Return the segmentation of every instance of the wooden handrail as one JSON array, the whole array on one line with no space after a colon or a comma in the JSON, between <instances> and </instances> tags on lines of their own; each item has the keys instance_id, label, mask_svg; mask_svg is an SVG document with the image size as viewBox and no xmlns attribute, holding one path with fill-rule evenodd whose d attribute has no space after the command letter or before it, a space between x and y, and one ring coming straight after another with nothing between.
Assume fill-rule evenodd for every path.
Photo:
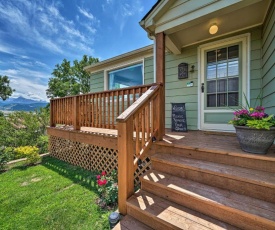
<instances>
[{"instance_id":1,"label":"wooden handrail","mask_svg":"<svg viewBox=\"0 0 275 230\"><path fill-rule=\"evenodd\" d=\"M104 93L119 92L127 90L129 90L143 88L148 88L152 86L157 85L157 83L151 83L153 84L148 84L136 86L128 87L117 89L101 91L97 92L82 94L62 97L59 97L50 99L50 101L53 101L66 98L70 98L82 96L93 95Z\"/></svg>"},{"instance_id":2,"label":"wooden handrail","mask_svg":"<svg viewBox=\"0 0 275 230\"><path fill-rule=\"evenodd\" d=\"M119 187L118 194L119 212L124 215L127 213L126 202L129 197L134 193L134 171L138 165L137 162L147 157L148 151L154 140L160 139L159 135L160 119L160 115L159 110L161 101L160 99L162 87L161 83L156 85L152 86L137 100L129 107L117 118L118 140L118 185Z\"/></svg>"},{"instance_id":3,"label":"wooden handrail","mask_svg":"<svg viewBox=\"0 0 275 230\"><path fill-rule=\"evenodd\" d=\"M81 126L114 129L116 128L116 120L117 116L122 113L153 85L156 84L151 84L147 85L143 85L119 89L79 95L53 99L50 101L51 115L51 125L53 128L56 124L69 125L73 125L74 129L76 130L80 129Z\"/></svg>"}]
</instances>

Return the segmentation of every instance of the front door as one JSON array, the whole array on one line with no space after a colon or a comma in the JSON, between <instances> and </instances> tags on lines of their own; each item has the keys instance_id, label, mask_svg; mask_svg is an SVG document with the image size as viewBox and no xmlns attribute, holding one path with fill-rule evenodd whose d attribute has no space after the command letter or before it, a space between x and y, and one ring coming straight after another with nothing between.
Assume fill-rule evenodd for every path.
<instances>
[{"instance_id":1,"label":"front door","mask_svg":"<svg viewBox=\"0 0 275 230\"><path fill-rule=\"evenodd\" d=\"M246 35L236 37L204 45L199 47L200 59L200 88L199 92L200 98L200 130L227 131L233 131L234 127L228 124L228 121L233 118L233 113L234 109L237 109L244 105L244 94L249 97L247 93L248 85L248 61L247 46L249 37L246 33Z\"/></svg>"}]
</instances>

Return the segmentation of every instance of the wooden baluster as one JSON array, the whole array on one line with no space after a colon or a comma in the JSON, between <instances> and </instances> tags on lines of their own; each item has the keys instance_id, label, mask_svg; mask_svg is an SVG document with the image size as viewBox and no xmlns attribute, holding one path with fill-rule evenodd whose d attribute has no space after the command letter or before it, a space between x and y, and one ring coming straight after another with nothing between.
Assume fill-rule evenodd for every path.
<instances>
[{"instance_id":1,"label":"wooden baluster","mask_svg":"<svg viewBox=\"0 0 275 230\"><path fill-rule=\"evenodd\" d=\"M121 113L123 113L125 109L124 106L124 90L122 90L122 106Z\"/></svg>"},{"instance_id":2,"label":"wooden baluster","mask_svg":"<svg viewBox=\"0 0 275 230\"><path fill-rule=\"evenodd\" d=\"M108 106L107 121L107 126L108 124L107 128L110 129L110 116L111 118L110 108L111 104L110 99L110 93L108 93L108 99L107 97Z\"/></svg>"},{"instance_id":3,"label":"wooden baluster","mask_svg":"<svg viewBox=\"0 0 275 230\"><path fill-rule=\"evenodd\" d=\"M134 192L134 165L133 161L134 155L132 143L133 139L133 118L131 118L127 121L122 123L118 122L117 129L118 127L118 188L119 186L118 195L118 200L119 212L124 216L127 212L126 201Z\"/></svg>"},{"instance_id":4,"label":"wooden baluster","mask_svg":"<svg viewBox=\"0 0 275 230\"><path fill-rule=\"evenodd\" d=\"M62 123L65 124L65 102L64 104L65 100L63 97L62 102Z\"/></svg>"},{"instance_id":5,"label":"wooden baluster","mask_svg":"<svg viewBox=\"0 0 275 230\"><path fill-rule=\"evenodd\" d=\"M87 112L87 118L88 120L87 121L88 125L86 126L90 127L91 125L91 111L90 104L91 106L90 101L90 95L87 95L87 107L88 105Z\"/></svg>"},{"instance_id":6,"label":"wooden baluster","mask_svg":"<svg viewBox=\"0 0 275 230\"><path fill-rule=\"evenodd\" d=\"M136 146L136 150L135 153L138 154L140 153L140 125L139 127L140 121L139 123L140 117L138 112L134 118L135 123L136 135L136 144L135 142Z\"/></svg>"},{"instance_id":7,"label":"wooden baluster","mask_svg":"<svg viewBox=\"0 0 275 230\"><path fill-rule=\"evenodd\" d=\"M84 94L82 97L81 95L83 102L83 126L86 126L86 108L87 110L86 103L86 97Z\"/></svg>"},{"instance_id":8,"label":"wooden baluster","mask_svg":"<svg viewBox=\"0 0 275 230\"><path fill-rule=\"evenodd\" d=\"M152 101L151 108L151 122L150 120L151 126L151 134L153 135L155 128L155 109L156 99L155 97Z\"/></svg>"},{"instance_id":9,"label":"wooden baluster","mask_svg":"<svg viewBox=\"0 0 275 230\"><path fill-rule=\"evenodd\" d=\"M127 90L127 108L130 107L130 92L131 91Z\"/></svg>"},{"instance_id":10,"label":"wooden baluster","mask_svg":"<svg viewBox=\"0 0 275 230\"><path fill-rule=\"evenodd\" d=\"M114 92L113 90L111 94L112 100L112 104L111 108L112 114L112 124L111 128L114 129L115 127L115 118L114 114L115 110L114 112L115 108L114 99Z\"/></svg>"},{"instance_id":11,"label":"wooden baluster","mask_svg":"<svg viewBox=\"0 0 275 230\"><path fill-rule=\"evenodd\" d=\"M107 97L106 93L102 93L101 96L101 103L102 101L101 108L101 115L100 113L101 119L101 127L104 128L105 128L106 124L105 125L106 118L104 114L104 103L106 103L105 99L105 95ZM105 112L107 112L106 109Z\"/></svg>"},{"instance_id":12,"label":"wooden baluster","mask_svg":"<svg viewBox=\"0 0 275 230\"><path fill-rule=\"evenodd\" d=\"M98 112L99 120L99 126L101 129L102 125L102 95L103 94L99 93L99 114Z\"/></svg>"},{"instance_id":13,"label":"wooden baluster","mask_svg":"<svg viewBox=\"0 0 275 230\"><path fill-rule=\"evenodd\" d=\"M67 121L69 126L71 122L71 121L70 117L71 119L70 108L71 103L69 102L71 102L71 98L68 98L67 101Z\"/></svg>"},{"instance_id":14,"label":"wooden baluster","mask_svg":"<svg viewBox=\"0 0 275 230\"><path fill-rule=\"evenodd\" d=\"M133 102L137 101L136 100L136 89L133 89Z\"/></svg>"},{"instance_id":15,"label":"wooden baluster","mask_svg":"<svg viewBox=\"0 0 275 230\"><path fill-rule=\"evenodd\" d=\"M96 103L95 108L96 106L95 111L95 119L96 119L95 123L95 127L98 127L98 94L96 94L95 97Z\"/></svg>"},{"instance_id":16,"label":"wooden baluster","mask_svg":"<svg viewBox=\"0 0 275 230\"><path fill-rule=\"evenodd\" d=\"M119 96L120 98L119 93L119 91L117 91L116 94L116 117L118 117L120 113L119 112L119 107L120 103L119 100L120 102Z\"/></svg>"},{"instance_id":17,"label":"wooden baluster","mask_svg":"<svg viewBox=\"0 0 275 230\"><path fill-rule=\"evenodd\" d=\"M141 114L141 122L142 128L142 132L141 136L142 134L141 139L142 137L141 144L142 148L145 144L145 109L146 108L142 109Z\"/></svg>"},{"instance_id":18,"label":"wooden baluster","mask_svg":"<svg viewBox=\"0 0 275 230\"><path fill-rule=\"evenodd\" d=\"M91 116L92 120L92 127L95 127L95 119L94 114L95 116L94 107L94 94L92 94L91 97L91 102L92 104L91 105L92 109L91 107L92 112Z\"/></svg>"},{"instance_id":19,"label":"wooden baluster","mask_svg":"<svg viewBox=\"0 0 275 230\"><path fill-rule=\"evenodd\" d=\"M103 127L106 128L106 113L109 113L105 111L108 109L106 107L106 99L108 98L105 98L109 96L108 95L104 93L103 98Z\"/></svg>"},{"instance_id":20,"label":"wooden baluster","mask_svg":"<svg viewBox=\"0 0 275 230\"><path fill-rule=\"evenodd\" d=\"M150 137L150 106L151 102L150 101L146 107L146 113L145 117L146 119L146 141L149 141Z\"/></svg>"},{"instance_id":21,"label":"wooden baluster","mask_svg":"<svg viewBox=\"0 0 275 230\"><path fill-rule=\"evenodd\" d=\"M58 105L58 99L56 99L55 103L56 103L55 107L56 106L55 118L56 116L56 124L58 124L59 108Z\"/></svg>"},{"instance_id":22,"label":"wooden baluster","mask_svg":"<svg viewBox=\"0 0 275 230\"><path fill-rule=\"evenodd\" d=\"M74 130L80 130L80 124L79 115L79 111L80 107L79 109L80 97L78 96L76 96L72 99L74 99L73 112L73 119L74 117L73 124Z\"/></svg>"}]
</instances>

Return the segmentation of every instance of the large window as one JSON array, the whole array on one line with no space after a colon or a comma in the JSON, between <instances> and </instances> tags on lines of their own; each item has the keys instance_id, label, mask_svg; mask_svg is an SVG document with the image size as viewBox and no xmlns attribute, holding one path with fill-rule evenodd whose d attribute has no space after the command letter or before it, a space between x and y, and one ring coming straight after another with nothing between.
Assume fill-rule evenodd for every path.
<instances>
[{"instance_id":1,"label":"large window","mask_svg":"<svg viewBox=\"0 0 275 230\"><path fill-rule=\"evenodd\" d=\"M108 72L108 88L109 90L122 88L140 85L144 84L143 83L143 64L141 63L122 68L111 71Z\"/></svg>"},{"instance_id":2,"label":"large window","mask_svg":"<svg viewBox=\"0 0 275 230\"><path fill-rule=\"evenodd\" d=\"M239 106L239 96L240 88L239 84L240 74L239 68L240 64L239 57L239 45L235 45L233 46L225 47L223 48L209 51L206 55L207 56L206 75L207 107L216 107Z\"/></svg>"}]
</instances>

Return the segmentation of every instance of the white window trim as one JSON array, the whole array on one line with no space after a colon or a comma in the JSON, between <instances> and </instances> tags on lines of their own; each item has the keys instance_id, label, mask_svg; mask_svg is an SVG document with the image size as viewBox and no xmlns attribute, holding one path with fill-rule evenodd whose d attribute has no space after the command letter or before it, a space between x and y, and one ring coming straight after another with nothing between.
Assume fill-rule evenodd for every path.
<instances>
[{"instance_id":1,"label":"white window trim","mask_svg":"<svg viewBox=\"0 0 275 230\"><path fill-rule=\"evenodd\" d=\"M201 85L202 81L201 80L204 75L204 71L205 59L204 54L206 50L213 49L223 46L227 46L234 43L242 43L242 82L243 80L242 87L242 91L246 96L249 102L250 100L250 67L251 53L250 48L251 40L250 33L246 33L244 34L216 41L210 43L204 44L198 47L198 67L199 65L198 77L198 129L201 130L204 119L201 115L204 110L202 100L204 100L204 94L201 93ZM212 112L219 113L227 112L229 111L220 109L218 110L211 110ZM219 130L219 125L211 124L213 130ZM242 101L245 101L244 95L242 95Z\"/></svg>"},{"instance_id":2,"label":"white window trim","mask_svg":"<svg viewBox=\"0 0 275 230\"><path fill-rule=\"evenodd\" d=\"M111 67L104 70L104 91L109 90L108 87L108 72L120 69L137 64L142 64L143 68L142 66L142 84L144 85L145 80L145 76L144 71L145 73L145 68L144 63L145 65L145 59L143 58L141 59L140 59L125 63L114 66Z\"/></svg>"}]
</instances>

